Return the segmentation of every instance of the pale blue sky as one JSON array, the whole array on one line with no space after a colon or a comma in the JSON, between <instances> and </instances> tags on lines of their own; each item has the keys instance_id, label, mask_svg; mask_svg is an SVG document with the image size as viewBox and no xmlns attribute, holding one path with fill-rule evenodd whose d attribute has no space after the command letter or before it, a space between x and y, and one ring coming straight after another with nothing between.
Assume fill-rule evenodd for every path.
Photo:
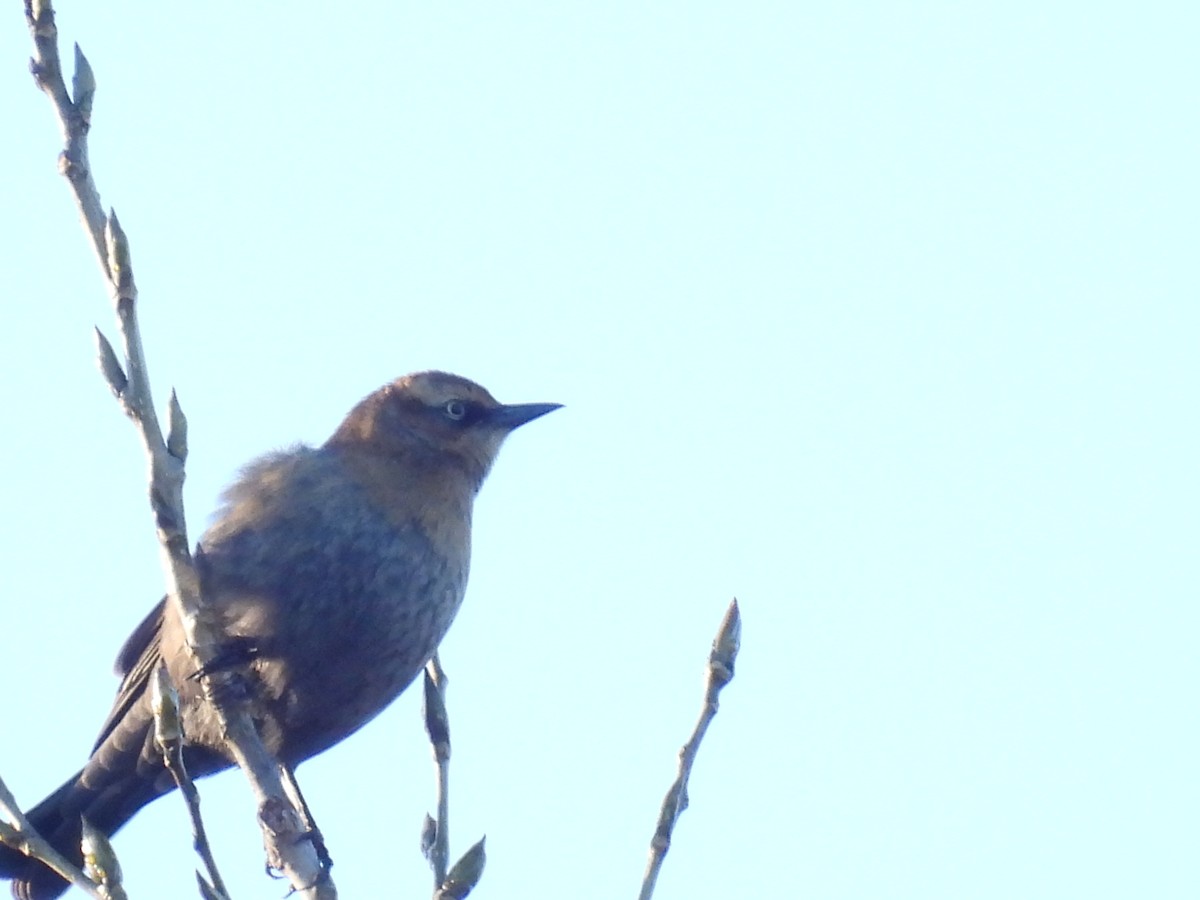
<instances>
[{"instance_id":1,"label":"pale blue sky","mask_svg":"<svg viewBox=\"0 0 1200 900\"><path fill-rule=\"evenodd\" d=\"M221 487L248 458L295 441L321 442L356 400L399 373L436 366L479 380L503 400L564 402L568 406L512 438L478 504L472 587L443 653L452 681L454 850L487 832L490 860L479 898L634 897L661 796L698 708L706 649L730 596L740 597L746 625L739 671L704 747L657 896L855 898L1196 897L1198 687L1198 238L1197 13L1194 4L412 4L59 3L64 48L79 39L98 74L92 157L104 200L116 206L132 242L151 366L161 400L174 384L192 423L188 511L197 537ZM113 320L55 160L60 144L49 106L23 70L31 46L16 2L0 28L6 326L0 332L8 437L0 454L0 604L5 675L0 773L30 806L81 764L116 687L108 669L124 636L162 592L135 436L93 369L90 328ZM433 782L415 694L299 773L332 849L343 897L427 896L429 880L416 840ZM144 811L117 841L133 896L190 896L192 861L182 804L172 797ZM229 774L203 784L206 810L236 896L271 898L245 781Z\"/></svg>"}]
</instances>

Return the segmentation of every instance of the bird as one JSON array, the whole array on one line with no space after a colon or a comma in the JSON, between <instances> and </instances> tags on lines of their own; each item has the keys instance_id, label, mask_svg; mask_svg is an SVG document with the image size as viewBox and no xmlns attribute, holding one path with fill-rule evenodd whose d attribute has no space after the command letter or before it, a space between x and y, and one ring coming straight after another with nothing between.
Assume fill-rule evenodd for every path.
<instances>
[{"instance_id":1,"label":"bird","mask_svg":"<svg viewBox=\"0 0 1200 900\"><path fill-rule=\"evenodd\" d=\"M473 501L509 432L562 406L555 403L501 404L483 387L461 376L426 370L396 379L357 403L324 445L301 445L268 454L249 464L227 490L194 555L203 603L218 614L221 638L219 663L242 674L260 712L259 729L265 745L286 770L340 742L380 713L415 679L435 653L461 606L468 580ZM155 744L149 684L161 660L179 691L186 767L193 776L207 776L232 766L213 712L203 697L186 646L176 606L163 599L132 633L118 654L116 670L121 679L114 705L83 768L28 814L31 824L69 859L81 864L81 817L111 836L148 803L176 788ZM16 900L53 900L69 884L41 863L0 844L0 879L10 879Z\"/></svg>"}]
</instances>

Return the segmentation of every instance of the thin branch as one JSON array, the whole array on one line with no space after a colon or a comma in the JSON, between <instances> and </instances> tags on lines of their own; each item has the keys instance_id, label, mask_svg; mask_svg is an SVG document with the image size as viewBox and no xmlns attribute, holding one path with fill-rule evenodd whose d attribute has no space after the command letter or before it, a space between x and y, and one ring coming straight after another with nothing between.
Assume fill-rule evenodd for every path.
<instances>
[{"instance_id":1,"label":"thin branch","mask_svg":"<svg viewBox=\"0 0 1200 900\"><path fill-rule=\"evenodd\" d=\"M722 688L733 679L735 659L740 645L741 624L739 608L736 599L730 604L723 619L709 656L708 671L703 707L692 734L680 751L677 777L664 798L657 826L651 844L648 863L638 900L651 900L658 875L670 845L673 831L679 817L688 804L687 787L693 765L701 742L718 709L718 696Z\"/></svg>"},{"instance_id":2,"label":"thin branch","mask_svg":"<svg viewBox=\"0 0 1200 900\"><path fill-rule=\"evenodd\" d=\"M426 814L422 834L421 845L434 873L434 900L463 900L479 882L486 862L485 839L481 838L453 866L449 868L448 803L448 782L450 753L451 749L448 717L445 701L448 679L440 664L439 656L435 654L427 665L424 674L424 713L426 730L432 746L436 768L437 820Z\"/></svg>"},{"instance_id":3,"label":"thin branch","mask_svg":"<svg viewBox=\"0 0 1200 900\"><path fill-rule=\"evenodd\" d=\"M436 895L446 880L449 861L448 811L448 788L449 762L451 749L448 718L445 701L448 679L440 664L439 658L436 653L426 666L424 674L424 714L426 730L431 742L436 768L436 789L437 817L435 822L427 815L422 841L423 849L433 871Z\"/></svg>"},{"instance_id":4,"label":"thin branch","mask_svg":"<svg viewBox=\"0 0 1200 900\"><path fill-rule=\"evenodd\" d=\"M193 846L201 858L208 873L208 881L204 883L210 896L228 898L228 891L218 870L201 814L199 794L187 770L183 757L183 734L178 695L164 664L160 661L151 680L151 704L154 715L155 731L155 742L163 755L165 764L185 800L193 830Z\"/></svg>"},{"instance_id":5,"label":"thin branch","mask_svg":"<svg viewBox=\"0 0 1200 900\"><path fill-rule=\"evenodd\" d=\"M95 90L95 76L83 53L76 47L72 98L65 85L57 43L57 30L50 0L25 0L25 14L36 49L30 68L38 87L52 100L65 143L58 165L70 184L83 222L97 256L117 312L124 365L103 335L98 339L102 373L137 429L150 464L149 493L171 602L177 606L194 672L203 673L199 682L223 729L231 756L247 775L256 798L270 867L283 873L301 899L336 898L336 891L312 844L305 840L301 819L286 797L276 763L265 749L251 719L246 687L229 671L212 671L209 665L219 650L221 635L219 625L200 600L199 583L187 540L182 492L186 446L186 422L176 400L170 407L169 432L165 440L155 411L136 313L136 292L128 241L115 214L105 216L88 161L87 139Z\"/></svg>"},{"instance_id":6,"label":"thin branch","mask_svg":"<svg viewBox=\"0 0 1200 900\"><path fill-rule=\"evenodd\" d=\"M79 47L75 46L74 102L66 89L58 47L55 14L49 0L25 0L25 16L35 43L35 54L30 63L30 70L38 87L49 97L56 111L64 143L64 149L58 160L59 171L71 182L72 192L104 277L109 278L104 238L105 216L99 193L92 178L88 156L87 139L95 90L95 80L90 66Z\"/></svg>"},{"instance_id":7,"label":"thin branch","mask_svg":"<svg viewBox=\"0 0 1200 900\"><path fill-rule=\"evenodd\" d=\"M10 822L0 821L0 841L28 856L42 862L63 878L97 900L108 900L107 896L99 886L69 860L51 846L29 823L4 781L0 777L0 811Z\"/></svg>"}]
</instances>

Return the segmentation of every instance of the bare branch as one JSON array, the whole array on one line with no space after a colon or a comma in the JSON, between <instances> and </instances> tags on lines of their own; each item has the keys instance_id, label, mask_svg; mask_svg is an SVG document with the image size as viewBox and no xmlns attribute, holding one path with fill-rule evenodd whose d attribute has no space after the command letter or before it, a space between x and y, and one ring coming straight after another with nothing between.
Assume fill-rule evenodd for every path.
<instances>
[{"instance_id":1,"label":"bare branch","mask_svg":"<svg viewBox=\"0 0 1200 900\"><path fill-rule=\"evenodd\" d=\"M0 841L28 856L44 863L63 878L97 900L109 900L101 887L50 845L29 823L4 781L0 778L0 811L10 822L0 821Z\"/></svg>"},{"instance_id":2,"label":"bare branch","mask_svg":"<svg viewBox=\"0 0 1200 900\"><path fill-rule=\"evenodd\" d=\"M101 371L139 432L150 465L149 492L171 603L177 605L194 671L201 673L200 684L226 735L230 754L248 777L256 798L270 867L282 872L301 898L336 898L336 891L301 823L300 816L287 799L276 762L270 757L256 731L249 713L245 688L232 673L209 670L222 640L220 627L203 605L187 538L182 493L186 447L185 421L177 400L172 402L169 419L170 446L165 442L155 411L136 313L137 294L128 240L115 214L104 213L88 161L87 142L96 83L92 68L77 46L75 55L74 100L67 93L57 43L57 30L50 0L25 0L25 13L36 50L30 68L36 83L53 103L65 144L59 159L59 170L67 177L116 309L124 359L122 365L108 340L98 339Z\"/></svg>"},{"instance_id":3,"label":"bare branch","mask_svg":"<svg viewBox=\"0 0 1200 900\"><path fill-rule=\"evenodd\" d=\"M733 679L735 659L740 645L741 623L738 605L735 598L726 611L709 656L708 671L703 707L692 734L679 753L679 764L677 776L664 798L658 823L651 844L649 859L638 900L650 900L662 865L669 847L676 822L688 803L687 787L693 765L701 742L718 709L718 696L721 689Z\"/></svg>"},{"instance_id":4,"label":"bare branch","mask_svg":"<svg viewBox=\"0 0 1200 900\"><path fill-rule=\"evenodd\" d=\"M165 764L185 800L193 830L193 845L203 862L209 877L202 889L217 897L228 897L228 891L218 870L201 816L199 794L186 768L183 757L183 732L179 706L179 697L164 664L160 661L151 680L151 701L155 725L155 743L163 754Z\"/></svg>"},{"instance_id":5,"label":"bare branch","mask_svg":"<svg viewBox=\"0 0 1200 900\"><path fill-rule=\"evenodd\" d=\"M449 869L448 800L448 779L451 748L448 717L445 702L448 679L440 664L439 656L435 654L427 664L424 674L424 708L425 726L432 746L437 773L437 821L426 814L421 837L421 847L433 870L435 883L434 900L463 900L477 885L482 875L486 859L483 837L475 844Z\"/></svg>"},{"instance_id":6,"label":"bare branch","mask_svg":"<svg viewBox=\"0 0 1200 900\"><path fill-rule=\"evenodd\" d=\"M436 768L436 789L437 817L435 821L427 815L422 835L422 848L434 873L435 892L439 891L446 879L449 859L448 812L448 787L449 761L451 749L448 718L445 701L448 679L440 664L439 656L435 654L426 667L424 674L424 714L426 730L431 742Z\"/></svg>"},{"instance_id":7,"label":"bare branch","mask_svg":"<svg viewBox=\"0 0 1200 900\"><path fill-rule=\"evenodd\" d=\"M92 179L88 160L87 137L95 88L95 79L90 66L79 47L75 47L76 74L74 81L77 103L67 94L58 47L55 13L49 0L25 0L25 15L35 46L35 53L30 62L30 70L38 87L48 96L54 106L64 142L64 149L59 158L59 171L68 178L80 213L105 279L109 278L104 238L105 216L99 193Z\"/></svg>"}]
</instances>

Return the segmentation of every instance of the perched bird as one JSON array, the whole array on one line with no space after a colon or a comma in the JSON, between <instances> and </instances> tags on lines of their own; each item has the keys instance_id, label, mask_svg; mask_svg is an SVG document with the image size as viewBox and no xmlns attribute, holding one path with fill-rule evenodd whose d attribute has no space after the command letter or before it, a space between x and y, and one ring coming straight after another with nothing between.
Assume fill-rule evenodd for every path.
<instances>
[{"instance_id":1,"label":"perched bird","mask_svg":"<svg viewBox=\"0 0 1200 900\"><path fill-rule=\"evenodd\" d=\"M435 652L460 607L468 581L472 503L506 436L514 429L559 407L554 403L501 405L481 386L450 373L424 372L399 378L361 401L321 448L302 446L266 456L250 464L223 496L223 504L199 544L196 558L203 600L218 612L229 647L220 656L243 672L263 717L259 729L269 750L289 768L337 743L381 712L414 679ZM175 786L154 743L148 683L161 659L180 690L186 765L195 777L230 767L218 727L190 669L175 608L162 601L135 630L118 655L117 670L122 679L114 705L84 768L28 814L33 825L63 854L79 863L80 817L111 835L143 807ZM20 900L50 900L66 890L68 884L45 866L0 845L0 878L13 879L13 895Z\"/></svg>"}]
</instances>

